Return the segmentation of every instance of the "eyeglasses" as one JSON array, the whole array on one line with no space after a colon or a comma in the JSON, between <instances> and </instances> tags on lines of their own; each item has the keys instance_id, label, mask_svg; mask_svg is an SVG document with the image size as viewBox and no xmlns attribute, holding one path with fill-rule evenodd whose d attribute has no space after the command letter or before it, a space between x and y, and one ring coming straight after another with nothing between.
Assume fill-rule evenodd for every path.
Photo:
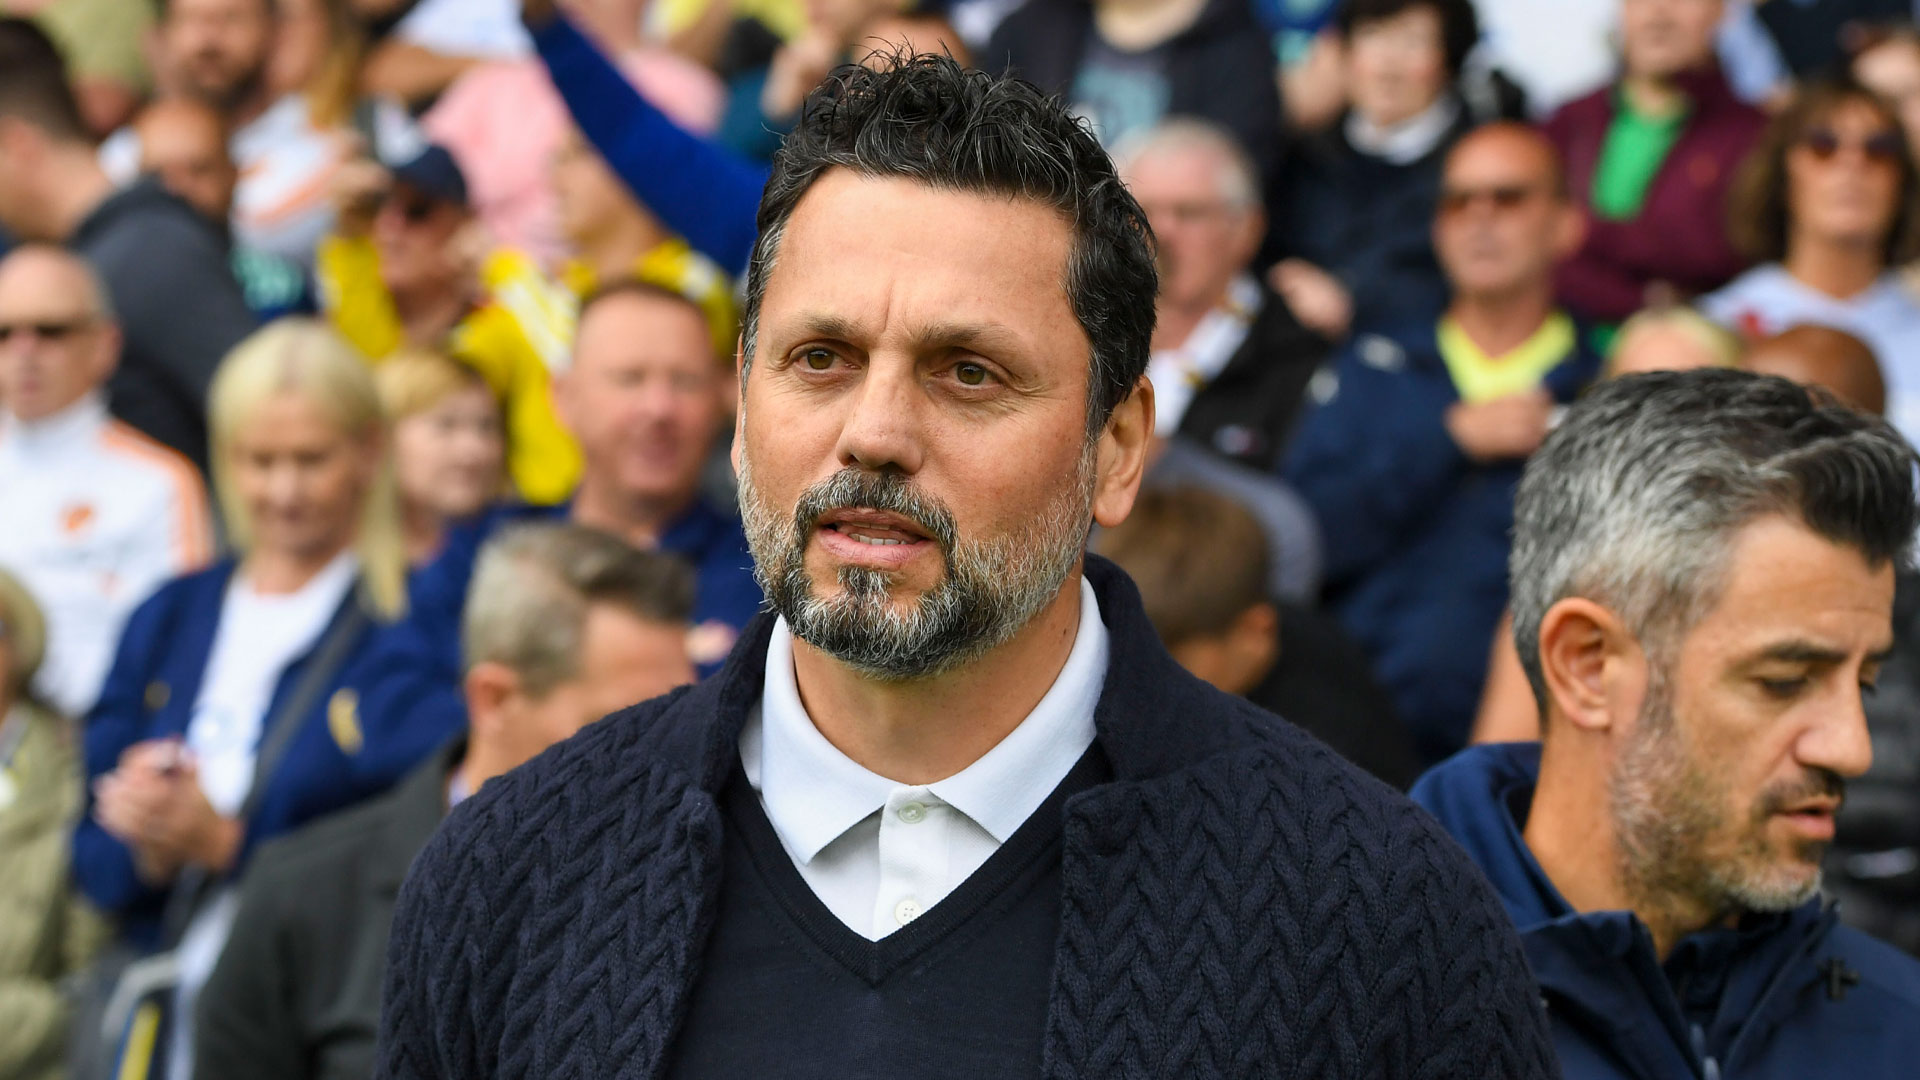
<instances>
[{"instance_id":1,"label":"eyeglasses","mask_svg":"<svg viewBox=\"0 0 1920 1080\"><path fill-rule=\"evenodd\" d=\"M1881 131L1859 140L1844 139L1830 128L1818 127L1803 133L1797 142L1812 154L1817 161L1830 162L1845 148L1858 148L1869 162L1878 165L1897 164L1903 152L1899 135L1891 130Z\"/></svg>"},{"instance_id":2,"label":"eyeglasses","mask_svg":"<svg viewBox=\"0 0 1920 1080\"><path fill-rule=\"evenodd\" d=\"M86 317L65 321L32 321L16 323L0 323L0 345L4 345L17 336L31 335L39 340L57 344L91 327L95 320Z\"/></svg>"},{"instance_id":3,"label":"eyeglasses","mask_svg":"<svg viewBox=\"0 0 1920 1080\"><path fill-rule=\"evenodd\" d=\"M1523 205L1540 191L1538 185L1497 185L1478 188L1449 188L1440 193L1439 210L1444 215L1457 215L1465 212L1476 203L1485 200L1496 210L1505 211L1516 209Z\"/></svg>"}]
</instances>

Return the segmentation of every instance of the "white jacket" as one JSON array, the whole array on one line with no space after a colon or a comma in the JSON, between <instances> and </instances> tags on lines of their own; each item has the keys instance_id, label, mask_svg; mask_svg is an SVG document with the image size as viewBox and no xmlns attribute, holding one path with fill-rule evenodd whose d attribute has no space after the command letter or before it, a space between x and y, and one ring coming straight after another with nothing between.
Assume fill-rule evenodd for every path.
<instances>
[{"instance_id":1,"label":"white jacket","mask_svg":"<svg viewBox=\"0 0 1920 1080\"><path fill-rule=\"evenodd\" d=\"M93 705L117 647L124 622L135 607L165 580L207 564L213 545L205 486L188 460L109 416L103 401L91 395L58 415L26 424L0 411L0 565L15 574L42 605L48 626L47 654L34 686L46 701L70 716L80 717Z\"/></svg>"}]
</instances>

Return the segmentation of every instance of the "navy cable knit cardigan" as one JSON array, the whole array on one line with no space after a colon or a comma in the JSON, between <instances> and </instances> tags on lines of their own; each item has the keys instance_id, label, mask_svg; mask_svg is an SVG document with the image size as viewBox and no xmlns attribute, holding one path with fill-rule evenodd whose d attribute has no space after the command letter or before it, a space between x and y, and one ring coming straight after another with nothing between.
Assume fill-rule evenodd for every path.
<instances>
[{"instance_id":1,"label":"navy cable knit cardigan","mask_svg":"<svg viewBox=\"0 0 1920 1080\"><path fill-rule=\"evenodd\" d=\"M1129 578L1091 555L1086 567L1111 635L1110 665L1096 714L1097 743L1115 778L1071 798L1064 812L1062 911L1045 1037L1045 1074L1050 1077L1534 1078L1558 1076L1539 996L1509 921L1485 879L1430 817L1298 730L1185 674L1160 647ZM721 884L723 820L715 801L737 757L737 734L760 692L771 616L760 616L715 678L606 718L462 803L415 864L399 901L386 978L378 1075L396 1080L660 1078L699 971Z\"/></svg>"}]
</instances>

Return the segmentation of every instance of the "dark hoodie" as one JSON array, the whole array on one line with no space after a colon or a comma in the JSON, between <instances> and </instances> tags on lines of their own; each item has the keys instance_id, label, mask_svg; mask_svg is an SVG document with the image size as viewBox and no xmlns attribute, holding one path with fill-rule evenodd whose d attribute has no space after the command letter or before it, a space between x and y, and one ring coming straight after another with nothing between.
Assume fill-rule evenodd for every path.
<instances>
[{"instance_id":1,"label":"dark hoodie","mask_svg":"<svg viewBox=\"0 0 1920 1080\"><path fill-rule=\"evenodd\" d=\"M1649 931L1630 911L1576 912L1558 892L1526 847L1523 831L1538 777L1540 746L1528 743L1472 747L1427 774L1410 794L1452 834L1490 879L1517 928L1550 1015L1555 1045L1567 1080L1594 1078L1789 1080L1843 1075L1852 1080L1913 1077L1920 1066L1920 963L1838 921L1835 912L1818 898L1787 914L1745 916L1737 927L1704 930L1681 940L1664 963L1657 959Z\"/></svg>"},{"instance_id":2,"label":"dark hoodie","mask_svg":"<svg viewBox=\"0 0 1920 1080\"><path fill-rule=\"evenodd\" d=\"M1234 134L1264 176L1271 176L1280 158L1282 134L1274 55L1246 0L1208 0L1193 24L1158 47L1165 50L1164 71L1168 86L1167 115L1192 116L1214 122ZM1088 0L1031 0L1000 23L981 58L981 68L1018 75L1052 93L1071 94L1094 31L1093 9Z\"/></svg>"},{"instance_id":3,"label":"dark hoodie","mask_svg":"<svg viewBox=\"0 0 1920 1080\"><path fill-rule=\"evenodd\" d=\"M125 339L120 364L108 385L111 410L118 418L190 459L204 473L207 468L207 396L213 373L226 353L257 326L229 266L227 245L216 226L148 178L114 194L91 212L69 238L69 248L90 262L102 278Z\"/></svg>"}]
</instances>

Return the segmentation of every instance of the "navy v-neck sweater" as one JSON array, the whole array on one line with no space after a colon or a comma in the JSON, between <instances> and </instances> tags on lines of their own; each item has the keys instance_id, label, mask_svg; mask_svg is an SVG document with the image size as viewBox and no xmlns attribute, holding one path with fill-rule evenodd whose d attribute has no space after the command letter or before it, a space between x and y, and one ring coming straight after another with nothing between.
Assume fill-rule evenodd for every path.
<instances>
[{"instance_id":1,"label":"navy v-neck sweater","mask_svg":"<svg viewBox=\"0 0 1920 1080\"><path fill-rule=\"evenodd\" d=\"M1110 660L1095 718L1095 744L1112 773L1062 803L1058 906L1040 1045L1040 1074L1050 1078L1475 1078L1557 1077L1545 1016L1514 931L1485 879L1429 816L1294 727L1185 674L1159 644L1132 584L1114 565L1090 556L1085 567L1109 630ZM664 1080L685 1039L759 1039L793 1054L752 1018L730 1018L722 1035L689 1027L702 984L740 973L707 970L715 929L742 883L727 871L728 842L740 829L720 808L748 710L760 696L771 617L760 617L717 677L599 722L462 802L416 862L400 898L390 947L377 1075L398 1080ZM836 1063L811 1058L765 1075L827 1075ZM965 1019L971 1039L998 1036L975 1015ZM874 1038L910 1037L904 1028L877 1023Z\"/></svg>"},{"instance_id":2,"label":"navy v-neck sweater","mask_svg":"<svg viewBox=\"0 0 1920 1080\"><path fill-rule=\"evenodd\" d=\"M716 920L666 1076L673 1080L714 1080L774 1076L792 1080L923 1080L1038 1077L1061 896L1060 821L1064 800L1111 775L1097 748L1089 750L1045 802L975 873L915 921L875 942L843 924L806 884L777 837L759 799L739 771L720 796L726 823L724 881Z\"/></svg>"}]
</instances>

